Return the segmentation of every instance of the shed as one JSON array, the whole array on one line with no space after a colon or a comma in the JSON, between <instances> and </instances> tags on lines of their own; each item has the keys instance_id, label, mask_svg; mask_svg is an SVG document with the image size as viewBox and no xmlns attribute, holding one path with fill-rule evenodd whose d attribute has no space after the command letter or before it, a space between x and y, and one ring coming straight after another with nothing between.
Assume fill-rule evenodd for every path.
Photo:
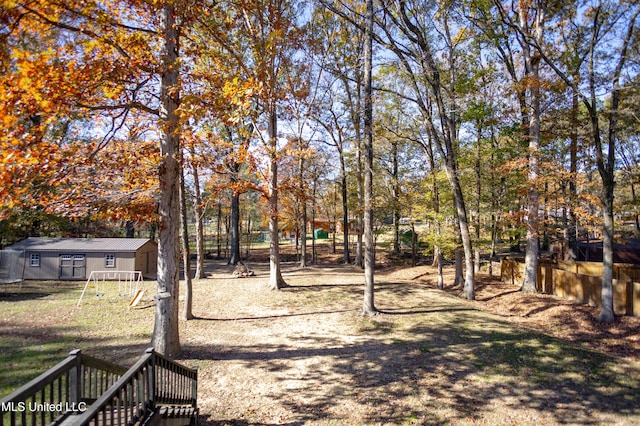
<instances>
[{"instance_id":1,"label":"shed","mask_svg":"<svg viewBox=\"0 0 640 426\"><path fill-rule=\"evenodd\" d=\"M314 237L317 239L328 239L328 233L325 229L321 228L316 228L314 231Z\"/></svg>"},{"instance_id":2,"label":"shed","mask_svg":"<svg viewBox=\"0 0 640 426\"><path fill-rule=\"evenodd\" d=\"M41 280L86 280L92 271L141 271L144 277L155 277L157 272L157 262L158 248L156 243L149 239L137 238L48 238L30 237L6 248L23 252L19 266L24 269L24 279Z\"/></svg>"}]
</instances>

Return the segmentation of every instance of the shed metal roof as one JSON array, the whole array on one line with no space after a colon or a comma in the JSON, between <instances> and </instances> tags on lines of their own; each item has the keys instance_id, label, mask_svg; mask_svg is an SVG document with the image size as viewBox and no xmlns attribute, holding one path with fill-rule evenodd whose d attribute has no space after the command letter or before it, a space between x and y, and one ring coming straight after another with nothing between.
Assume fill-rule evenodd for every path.
<instances>
[{"instance_id":1,"label":"shed metal roof","mask_svg":"<svg viewBox=\"0 0 640 426\"><path fill-rule=\"evenodd\" d=\"M30 237L10 246L6 249L17 250L51 252L102 252L106 251L121 252L135 252L150 240L143 238L50 238Z\"/></svg>"}]
</instances>

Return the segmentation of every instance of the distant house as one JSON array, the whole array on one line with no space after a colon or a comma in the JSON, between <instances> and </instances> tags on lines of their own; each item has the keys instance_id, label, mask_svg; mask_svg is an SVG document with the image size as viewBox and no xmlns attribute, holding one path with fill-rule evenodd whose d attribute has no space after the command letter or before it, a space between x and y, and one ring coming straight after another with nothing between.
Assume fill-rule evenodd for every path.
<instances>
[{"instance_id":1,"label":"distant house","mask_svg":"<svg viewBox=\"0 0 640 426\"><path fill-rule=\"evenodd\" d=\"M23 255L20 259L20 266L24 271L24 279L41 280L86 280L92 271L141 271L144 277L155 277L157 270L157 258L158 248L156 243L148 239L134 238L44 238L30 237L8 247L6 249L23 251Z\"/></svg>"}]
</instances>

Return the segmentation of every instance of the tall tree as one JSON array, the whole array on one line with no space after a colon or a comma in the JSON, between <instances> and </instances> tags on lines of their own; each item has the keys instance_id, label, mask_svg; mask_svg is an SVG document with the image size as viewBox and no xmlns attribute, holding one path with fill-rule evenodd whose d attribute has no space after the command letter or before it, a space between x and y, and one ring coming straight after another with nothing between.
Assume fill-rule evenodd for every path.
<instances>
[{"instance_id":1,"label":"tall tree","mask_svg":"<svg viewBox=\"0 0 640 426\"><path fill-rule=\"evenodd\" d=\"M364 246L365 284L363 308L362 314L366 316L375 315L377 311L374 301L375 242L373 230L374 209L373 188L373 110L372 87L372 71L373 25L374 19L373 0L366 0L366 8L364 34L364 139L365 156L364 179Z\"/></svg>"},{"instance_id":2,"label":"tall tree","mask_svg":"<svg viewBox=\"0 0 640 426\"><path fill-rule=\"evenodd\" d=\"M319 30L317 36L324 56L323 67L326 71L326 106L319 106L321 123L333 123L335 129L340 128L341 155L345 157L355 151L354 167L357 196L357 208L352 209L346 199L348 192L343 189L343 228L348 231L348 218L355 216L357 224L357 238L354 264L363 267L363 158L362 122L363 118L363 65L364 31L353 31L354 27L361 28L363 19L362 9L365 5L352 1L330 2L322 1L326 9L320 9L315 16ZM348 233L344 239L344 261L348 263L349 259ZM343 188L347 188L347 178L342 178ZM341 171L346 171L346 158L340 157L345 164ZM334 135L332 139L335 143L337 139ZM339 119L340 125L335 125Z\"/></svg>"},{"instance_id":3,"label":"tall tree","mask_svg":"<svg viewBox=\"0 0 640 426\"><path fill-rule=\"evenodd\" d=\"M560 78L578 94L588 114L591 125L591 137L595 152L597 169L602 182L601 196L603 223L603 261L602 284L602 304L599 320L605 322L614 321L613 300L613 258L614 212L613 208L615 180L615 150L618 128L618 110L623 70L627 64L629 47L633 40L637 18L640 13L640 5L623 1L618 5L600 2L593 7L584 9L584 20L589 29L590 36L588 42L589 57L587 61L586 80L586 91L581 86L581 80L576 81L571 74L561 67L561 62L554 58L553 51L534 38L520 32L545 62ZM603 138L600 121L603 114L599 104L598 92L603 81L608 81L611 97L611 109L607 113L608 132ZM611 51L607 37L617 30L619 44L616 55L610 63L614 65L612 69L608 67L601 67L597 60L604 51Z\"/></svg>"},{"instance_id":4,"label":"tall tree","mask_svg":"<svg viewBox=\"0 0 640 426\"><path fill-rule=\"evenodd\" d=\"M229 30L225 33L215 32L217 40L231 57L235 58L237 67L241 72L240 77L255 84L254 97L255 110L259 111L265 124L265 131L262 137L265 153L268 159L268 171L266 195L269 201L270 265L269 288L280 289L286 285L280 270L278 211L279 186L278 181L278 160L279 154L278 111L281 100L289 94L283 90L283 76L293 64L294 53L301 43L301 31L297 24L298 15L295 4L287 0L268 0L270 1L226 2L216 3L217 24Z\"/></svg>"},{"instance_id":5,"label":"tall tree","mask_svg":"<svg viewBox=\"0 0 640 426\"><path fill-rule=\"evenodd\" d=\"M132 119L158 120L161 160L158 170L159 182L159 213L158 298L153 338L153 346L159 352L173 357L180 353L178 329L178 228L179 220L178 173L179 129L177 111L180 92L179 87L178 35L175 8L170 4L154 6L132 0L57 2L43 0L36 2L11 4L10 10L18 18L13 35L20 40L17 47L36 34L50 36L56 41L43 54L48 57L41 65L42 72L32 73L20 81L21 94L41 92L34 99L45 100L27 115L41 135L44 129L41 124L51 122L50 101L66 108L65 114L57 117L69 117L72 111L82 111L85 118L97 129L105 129L105 135L92 146L87 146L65 159L68 176L73 172L73 161L84 152L90 157L103 149L112 140L117 137ZM40 149L41 153L47 158L56 151ZM30 58L20 54L16 58L33 64ZM24 69L21 64L17 64L16 69Z\"/></svg>"},{"instance_id":6,"label":"tall tree","mask_svg":"<svg viewBox=\"0 0 640 426\"><path fill-rule=\"evenodd\" d=\"M531 39L539 45L543 43L546 14L546 0L536 0L532 2L521 2L516 11L510 11L517 14L517 18L511 17L503 7L501 3L497 2L503 20L518 28L518 40L522 50L522 54L528 83L526 106L528 111L529 122L526 124L528 144L528 176L527 243L525 258L525 268L523 279L522 292L537 293L537 274L539 255L539 177L541 101L540 65L541 59L530 45Z\"/></svg>"},{"instance_id":7,"label":"tall tree","mask_svg":"<svg viewBox=\"0 0 640 426\"><path fill-rule=\"evenodd\" d=\"M180 213L179 202L180 167L179 163L180 149L178 108L180 91L179 81L178 28L175 6L171 4L163 4L159 10L159 29L162 36L160 62L162 66L160 73L160 94L159 115L162 133L160 148L162 158L159 170L160 184L160 197L158 206L159 216L158 271L157 278L158 288L152 344L157 352L173 357L178 356L181 352L178 321L179 295L179 238L178 234Z\"/></svg>"},{"instance_id":8,"label":"tall tree","mask_svg":"<svg viewBox=\"0 0 640 426\"><path fill-rule=\"evenodd\" d=\"M400 0L396 2L383 2L384 20L379 23L379 27L384 33L384 38L380 40L396 55L413 91L412 98L418 106L428 133L435 142L436 147L444 161L444 167L453 192L456 215L464 252L466 270L463 293L467 299L475 299L472 242L464 196L458 172L458 159L459 141L458 137L459 117L456 104L458 95L455 88L456 50L458 43L454 42L447 25L447 13L444 4L441 9L430 10L437 16L442 27L439 32L444 38L445 45L449 47L444 64L439 64L432 45L432 37L428 29L423 23L427 21L424 16L430 9L429 2ZM444 78L440 67L445 69Z\"/></svg>"}]
</instances>

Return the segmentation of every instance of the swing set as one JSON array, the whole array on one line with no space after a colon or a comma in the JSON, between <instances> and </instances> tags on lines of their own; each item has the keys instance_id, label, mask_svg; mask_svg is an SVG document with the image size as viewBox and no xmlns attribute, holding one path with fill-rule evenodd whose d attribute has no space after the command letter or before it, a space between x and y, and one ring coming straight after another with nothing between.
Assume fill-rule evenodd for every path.
<instances>
[{"instance_id":1,"label":"swing set","mask_svg":"<svg viewBox=\"0 0 640 426\"><path fill-rule=\"evenodd\" d=\"M76 306L80 306L81 301L90 285L93 285L96 293L96 297L102 297L105 293L106 283L117 282L119 296L135 296L131 303L133 303L143 291L141 287L143 280L141 271L92 271L87 280L81 295Z\"/></svg>"}]
</instances>

